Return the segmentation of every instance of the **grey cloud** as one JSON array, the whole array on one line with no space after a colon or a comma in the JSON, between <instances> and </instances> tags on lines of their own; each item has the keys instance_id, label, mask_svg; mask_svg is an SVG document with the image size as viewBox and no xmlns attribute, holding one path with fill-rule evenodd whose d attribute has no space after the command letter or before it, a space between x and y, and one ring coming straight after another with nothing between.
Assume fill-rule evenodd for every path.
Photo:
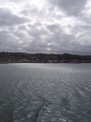
<instances>
[{"instance_id":1,"label":"grey cloud","mask_svg":"<svg viewBox=\"0 0 91 122\"><path fill-rule=\"evenodd\" d=\"M49 30L52 31L53 35L50 39L51 44L52 43L50 47L51 47L52 51L50 52L54 52L59 53L57 52L61 53L65 53L63 52L67 53L65 52L76 54L91 54L91 41L88 42L87 41L88 36L89 38L89 34L86 38L84 37L85 33L84 34L83 36L82 34L83 39L81 38L76 39L75 34L73 34L69 35L64 32L63 31L61 27L60 29L60 25L58 28L58 25L55 25L50 28L48 27ZM83 45L81 45L81 42L83 42ZM57 31L54 30L58 29L57 30ZM87 42L87 44L85 43Z\"/></svg>"},{"instance_id":2,"label":"grey cloud","mask_svg":"<svg viewBox=\"0 0 91 122\"><path fill-rule=\"evenodd\" d=\"M47 28L50 29L48 30L52 32L53 30L53 33L58 32L61 28L59 24L51 24L53 25L48 25Z\"/></svg>"},{"instance_id":3,"label":"grey cloud","mask_svg":"<svg viewBox=\"0 0 91 122\"><path fill-rule=\"evenodd\" d=\"M26 16L31 16L32 13L34 17L35 14L35 17L37 13L38 15L38 8L34 7L29 8L31 7L28 5L24 7L24 8L20 13Z\"/></svg>"},{"instance_id":4,"label":"grey cloud","mask_svg":"<svg viewBox=\"0 0 91 122\"><path fill-rule=\"evenodd\" d=\"M10 51L11 47L10 45L13 44L10 40L10 37L8 32L6 31L0 31L0 51L8 51L8 48Z\"/></svg>"},{"instance_id":5,"label":"grey cloud","mask_svg":"<svg viewBox=\"0 0 91 122\"><path fill-rule=\"evenodd\" d=\"M86 0L47 0L49 1L46 7L46 4L41 11L36 11L39 9L34 6L24 4L23 8L19 8L20 6L18 6L22 3L17 0L18 4L17 5L18 9L19 9L19 13L17 11L15 15L13 12L13 8L9 9L9 7L4 7L6 6L0 7L0 51L23 51L31 53L66 53L85 54L91 54L91 40L90 36L91 30L91 24L90 20L91 20L89 16L89 21L85 13L81 13L81 11L84 11L84 7ZM13 0L13 6L14 2L16 7L16 1L14 0ZM24 0L23 1L25 3L29 3ZM71 32L66 32L69 31Z\"/></svg>"},{"instance_id":6,"label":"grey cloud","mask_svg":"<svg viewBox=\"0 0 91 122\"><path fill-rule=\"evenodd\" d=\"M27 18L19 16L14 14L10 11L4 8L0 8L0 25L1 27L8 26L12 26L21 24L25 23L29 21Z\"/></svg>"},{"instance_id":7,"label":"grey cloud","mask_svg":"<svg viewBox=\"0 0 91 122\"><path fill-rule=\"evenodd\" d=\"M75 16L74 15L76 16L79 15L79 14L83 9L86 3L86 0L49 0L49 2L51 2L55 7L55 5L67 13L67 14Z\"/></svg>"},{"instance_id":8,"label":"grey cloud","mask_svg":"<svg viewBox=\"0 0 91 122\"><path fill-rule=\"evenodd\" d=\"M46 38L43 39L46 43L45 42L43 46L42 40L39 40L39 43L37 40L37 43L41 50L42 47L43 51L45 48L45 51L48 47L50 49L49 54L51 52L52 53L56 53L60 52L61 53L65 51L69 52L68 51L70 50L71 46L71 41L73 40L74 36L65 34L62 29L58 24L53 24L55 25L48 25L47 28L52 34L47 35L49 34L47 34ZM33 44L35 42L32 42L32 46Z\"/></svg>"},{"instance_id":9,"label":"grey cloud","mask_svg":"<svg viewBox=\"0 0 91 122\"><path fill-rule=\"evenodd\" d=\"M47 44L45 43L46 44L41 43L41 40L39 41L34 40L36 41L32 42L31 43L28 47L24 47L24 50L25 48L26 52L37 53L46 53L47 52L46 48L47 50Z\"/></svg>"}]
</instances>

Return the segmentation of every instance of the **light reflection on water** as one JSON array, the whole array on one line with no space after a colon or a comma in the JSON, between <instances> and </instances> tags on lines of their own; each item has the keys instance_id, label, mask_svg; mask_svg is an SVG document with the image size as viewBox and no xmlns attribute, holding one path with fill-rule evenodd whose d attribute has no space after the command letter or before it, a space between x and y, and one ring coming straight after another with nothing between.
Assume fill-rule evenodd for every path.
<instances>
[{"instance_id":1,"label":"light reflection on water","mask_svg":"<svg viewBox=\"0 0 91 122\"><path fill-rule=\"evenodd\" d=\"M1 63L0 68L0 122L91 122L91 64L6 64L2 65Z\"/></svg>"}]
</instances>

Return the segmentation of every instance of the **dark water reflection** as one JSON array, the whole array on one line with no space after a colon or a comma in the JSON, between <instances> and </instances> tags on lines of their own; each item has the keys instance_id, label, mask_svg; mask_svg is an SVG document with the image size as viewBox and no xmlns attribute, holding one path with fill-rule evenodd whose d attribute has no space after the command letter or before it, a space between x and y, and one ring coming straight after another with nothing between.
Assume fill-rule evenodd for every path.
<instances>
[{"instance_id":1,"label":"dark water reflection","mask_svg":"<svg viewBox=\"0 0 91 122\"><path fill-rule=\"evenodd\" d=\"M5 65L0 65L0 122L91 122L91 64L3 64Z\"/></svg>"}]
</instances>

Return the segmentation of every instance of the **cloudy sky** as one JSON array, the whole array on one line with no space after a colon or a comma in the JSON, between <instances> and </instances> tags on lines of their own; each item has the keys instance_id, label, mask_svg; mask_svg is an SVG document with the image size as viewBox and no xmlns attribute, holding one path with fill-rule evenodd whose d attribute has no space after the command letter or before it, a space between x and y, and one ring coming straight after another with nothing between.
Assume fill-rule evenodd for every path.
<instances>
[{"instance_id":1,"label":"cloudy sky","mask_svg":"<svg viewBox=\"0 0 91 122\"><path fill-rule=\"evenodd\" d=\"M63 53L84 54L91 54L91 0L0 0L0 51L12 51L34 53L58 53L62 54Z\"/></svg>"}]
</instances>

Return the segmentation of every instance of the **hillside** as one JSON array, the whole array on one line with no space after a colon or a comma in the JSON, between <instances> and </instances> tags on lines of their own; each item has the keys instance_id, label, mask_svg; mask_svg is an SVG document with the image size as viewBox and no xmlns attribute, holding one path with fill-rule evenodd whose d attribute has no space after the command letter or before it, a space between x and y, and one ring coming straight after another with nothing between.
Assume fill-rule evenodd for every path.
<instances>
[{"instance_id":1,"label":"hillside","mask_svg":"<svg viewBox=\"0 0 91 122\"><path fill-rule=\"evenodd\" d=\"M59 54L30 54L26 53L10 52L0 52L0 63L91 63L91 55L79 55L65 54L61 54L63 55Z\"/></svg>"}]
</instances>

